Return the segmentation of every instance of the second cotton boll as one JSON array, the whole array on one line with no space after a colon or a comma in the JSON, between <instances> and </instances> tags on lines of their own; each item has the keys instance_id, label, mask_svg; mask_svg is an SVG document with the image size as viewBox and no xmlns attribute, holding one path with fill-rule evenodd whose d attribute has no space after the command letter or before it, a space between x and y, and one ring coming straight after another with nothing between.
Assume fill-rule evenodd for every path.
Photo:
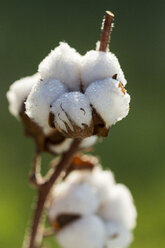
<instances>
[{"instance_id":1,"label":"second cotton boll","mask_svg":"<svg viewBox=\"0 0 165 248\"><path fill-rule=\"evenodd\" d=\"M75 171L71 172L61 185L55 187L52 196L52 202L48 214L50 222L55 229L57 239L62 248L72 248L70 247L82 248L86 247L93 248L120 248L125 248L132 242L132 230L135 226L136 222L136 211L130 191L123 185L116 184L114 180L113 175L110 171L103 171L100 167L96 166L93 170ZM103 197L100 197L102 193Z\"/></svg>"}]
</instances>

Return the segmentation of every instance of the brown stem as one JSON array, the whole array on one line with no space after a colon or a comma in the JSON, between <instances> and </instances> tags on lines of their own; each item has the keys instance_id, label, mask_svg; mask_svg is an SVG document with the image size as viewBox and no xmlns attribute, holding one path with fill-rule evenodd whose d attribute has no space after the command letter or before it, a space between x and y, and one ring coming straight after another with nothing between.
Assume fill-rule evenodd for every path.
<instances>
[{"instance_id":1,"label":"brown stem","mask_svg":"<svg viewBox=\"0 0 165 248\"><path fill-rule=\"evenodd\" d=\"M102 32L100 40L100 44L99 51L103 51L106 52L109 45L110 39L110 35L112 30L114 17L114 14L109 11L106 11L105 17L103 25Z\"/></svg>"},{"instance_id":2,"label":"brown stem","mask_svg":"<svg viewBox=\"0 0 165 248\"><path fill-rule=\"evenodd\" d=\"M59 164L55 167L54 171L46 181L47 182L45 182L39 186L38 193L38 198L35 211L34 214L32 226L29 243L27 247L30 248L35 248L40 247L41 237L38 231L39 229L39 225L42 215L43 211L46 201L51 189L57 178L58 178L62 171L66 170L70 165L73 157L74 155L78 150L79 145L81 141L79 140L74 140L68 152L64 153Z\"/></svg>"},{"instance_id":3,"label":"brown stem","mask_svg":"<svg viewBox=\"0 0 165 248\"><path fill-rule=\"evenodd\" d=\"M42 179L43 180L41 175L40 172L40 152L38 151L36 151L34 155L33 163L32 168L31 175L30 173L29 179L30 183L34 185L36 187L40 187L38 186L42 183Z\"/></svg>"}]
</instances>

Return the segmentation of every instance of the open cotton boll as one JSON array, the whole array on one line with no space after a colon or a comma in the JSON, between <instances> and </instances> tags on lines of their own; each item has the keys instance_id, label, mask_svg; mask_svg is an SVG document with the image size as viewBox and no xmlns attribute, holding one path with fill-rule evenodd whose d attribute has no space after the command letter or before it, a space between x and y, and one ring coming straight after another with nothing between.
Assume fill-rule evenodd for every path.
<instances>
[{"instance_id":1,"label":"open cotton boll","mask_svg":"<svg viewBox=\"0 0 165 248\"><path fill-rule=\"evenodd\" d=\"M102 217L105 220L113 221L117 221L124 225L129 229L133 229L135 227L136 223L136 219L137 215L135 206L134 205L132 196L128 188L125 186L121 184L116 184L118 185L114 186L110 196L104 204L104 205L101 206L98 212L98 215Z\"/></svg>"},{"instance_id":2,"label":"open cotton boll","mask_svg":"<svg viewBox=\"0 0 165 248\"><path fill-rule=\"evenodd\" d=\"M92 113L89 101L88 100L85 95L79 92L69 92L71 93L66 93L64 94L52 104L51 111L54 115L55 119L55 124L56 128L60 131L63 131L71 135L85 135L89 136L88 131L90 132L92 119ZM78 130L76 129L79 128Z\"/></svg>"},{"instance_id":3,"label":"open cotton boll","mask_svg":"<svg viewBox=\"0 0 165 248\"><path fill-rule=\"evenodd\" d=\"M40 63L39 68L39 72L41 76L42 79L54 78L59 80L66 85L71 90L79 90L80 88L80 61L81 57L79 53L77 53L75 49L71 48L67 43L61 42L60 41L60 45L58 47L51 51L51 53Z\"/></svg>"},{"instance_id":4,"label":"open cotton boll","mask_svg":"<svg viewBox=\"0 0 165 248\"><path fill-rule=\"evenodd\" d=\"M111 221L112 222L105 222L106 235L107 235L105 248L125 248L129 246L132 241L133 237L133 236L130 230L129 230L123 225L119 223Z\"/></svg>"},{"instance_id":5,"label":"open cotton boll","mask_svg":"<svg viewBox=\"0 0 165 248\"><path fill-rule=\"evenodd\" d=\"M55 220L57 216L64 214L76 214L85 215L94 213L98 208L98 202L96 194L95 189L86 183L72 184L66 183L68 182L63 182L62 184L56 185L52 195L52 199L54 199L52 202L49 212L49 217L50 221L54 221Z\"/></svg>"},{"instance_id":6,"label":"open cotton boll","mask_svg":"<svg viewBox=\"0 0 165 248\"><path fill-rule=\"evenodd\" d=\"M22 107L23 102L25 101L30 92L33 85L37 82L39 78L39 74L37 73L31 76L26 77L16 81L11 85L8 92L7 93L7 98L9 102L9 109L12 115L13 115L17 118L19 118L19 113Z\"/></svg>"},{"instance_id":7,"label":"open cotton boll","mask_svg":"<svg viewBox=\"0 0 165 248\"><path fill-rule=\"evenodd\" d=\"M64 85L59 81L55 79L49 79L42 81L38 81L33 87L27 99L26 104L26 114L32 119L39 125L43 128L49 130L50 128L48 121L50 110L50 104L67 91L67 89L65 85Z\"/></svg>"},{"instance_id":8,"label":"open cotton boll","mask_svg":"<svg viewBox=\"0 0 165 248\"><path fill-rule=\"evenodd\" d=\"M104 121L107 128L119 121L125 117L126 117L129 111L129 107L130 97L121 85L118 81L111 78L107 78L105 79L106 80L93 82L87 89L85 93L85 94L88 98L90 102L97 112L102 118Z\"/></svg>"},{"instance_id":9,"label":"open cotton boll","mask_svg":"<svg viewBox=\"0 0 165 248\"><path fill-rule=\"evenodd\" d=\"M70 173L66 180L71 184L78 183L86 182L87 183L93 187L95 188L96 193L99 203L99 204L103 204L106 200L111 194L111 192L114 186L115 181L114 178L113 174L109 171L104 171L99 167L97 167L91 171L87 170L79 171L74 171Z\"/></svg>"},{"instance_id":10,"label":"open cotton boll","mask_svg":"<svg viewBox=\"0 0 165 248\"><path fill-rule=\"evenodd\" d=\"M102 80L108 77L112 77L113 75L117 74L117 80L121 82L125 87L126 83L126 80L117 58L114 54L110 52L107 52L97 51L92 50L88 52L82 57L81 64L81 78L84 88L88 87L89 84L93 82L98 80Z\"/></svg>"},{"instance_id":11,"label":"open cotton boll","mask_svg":"<svg viewBox=\"0 0 165 248\"><path fill-rule=\"evenodd\" d=\"M85 216L75 221L58 232L57 233L56 237L59 243L62 247L63 248L103 248L105 240L105 228L103 223L100 218L94 215L89 215L91 216Z\"/></svg>"}]
</instances>

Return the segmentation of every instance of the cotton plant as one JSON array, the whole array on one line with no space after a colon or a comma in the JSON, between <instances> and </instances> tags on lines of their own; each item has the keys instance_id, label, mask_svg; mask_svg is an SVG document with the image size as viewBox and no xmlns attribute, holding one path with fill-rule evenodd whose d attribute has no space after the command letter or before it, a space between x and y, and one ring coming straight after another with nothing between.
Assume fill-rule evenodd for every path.
<instances>
[{"instance_id":1,"label":"cotton plant","mask_svg":"<svg viewBox=\"0 0 165 248\"><path fill-rule=\"evenodd\" d=\"M96 46L96 50L88 51L85 55L81 55L66 42L62 42L41 61L35 74L18 80L11 85L6 95L9 102L9 111L17 120L22 122L26 135L31 137L35 144L34 160L29 179L31 184L37 189L37 199L31 227L23 244L23 248L37 248L42 247L45 238L50 235L54 236L62 248L126 248L134 238L132 232L136 225L136 210L132 196L128 188L122 184L116 183L112 172L103 170L99 160L95 157L83 154L83 152L89 152L97 141L108 135L111 127L127 116L129 109L130 97L125 88L127 82L117 58L109 49L109 44L114 15L107 10L104 18L101 37ZM44 151L56 156L50 163L50 167L46 175L42 176L40 171L41 163L41 156ZM42 217L46 213L48 225L47 229Z\"/></svg>"}]
</instances>

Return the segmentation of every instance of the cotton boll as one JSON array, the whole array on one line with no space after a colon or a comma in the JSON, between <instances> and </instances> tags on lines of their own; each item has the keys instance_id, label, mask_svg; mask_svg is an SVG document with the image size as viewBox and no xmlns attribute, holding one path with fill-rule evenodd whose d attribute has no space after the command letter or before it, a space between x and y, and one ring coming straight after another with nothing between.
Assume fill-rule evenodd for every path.
<instances>
[{"instance_id":1,"label":"cotton boll","mask_svg":"<svg viewBox=\"0 0 165 248\"><path fill-rule=\"evenodd\" d=\"M80 145L80 148L84 148L89 147L95 144L97 140L97 136L95 135L93 135L93 136L85 138L86 139L83 139Z\"/></svg>"},{"instance_id":2,"label":"cotton boll","mask_svg":"<svg viewBox=\"0 0 165 248\"><path fill-rule=\"evenodd\" d=\"M26 99L30 92L32 87L39 79L39 74L37 73L31 76L26 77L19 80L18 80L11 85L8 92L7 93L7 98L9 102L9 109L12 115L13 115L17 118L19 118L19 113L22 107L23 103Z\"/></svg>"},{"instance_id":3,"label":"cotton boll","mask_svg":"<svg viewBox=\"0 0 165 248\"><path fill-rule=\"evenodd\" d=\"M125 186L121 184L116 184L118 185L114 186L110 196L104 204L104 205L101 206L97 214L105 220L113 221L117 221L126 226L126 228L131 229L133 229L135 227L136 223L136 219L137 215L135 206L134 205L132 196L128 188Z\"/></svg>"},{"instance_id":4,"label":"cotton boll","mask_svg":"<svg viewBox=\"0 0 165 248\"><path fill-rule=\"evenodd\" d=\"M88 52L82 57L81 66L81 78L84 88L88 87L89 84L93 82L98 80L102 80L108 77L112 77L113 75L117 74L117 80L120 81L125 87L126 81L124 75L117 58L114 54L110 52L106 52L96 51L93 50Z\"/></svg>"},{"instance_id":5,"label":"cotton boll","mask_svg":"<svg viewBox=\"0 0 165 248\"><path fill-rule=\"evenodd\" d=\"M52 196L53 201L50 208L49 213L49 217L50 221L54 221L58 215L62 214L76 214L85 215L94 213L98 208L98 202L96 194L95 189L86 183L72 184L67 183L69 182L63 182L62 184L56 185Z\"/></svg>"},{"instance_id":6,"label":"cotton boll","mask_svg":"<svg viewBox=\"0 0 165 248\"><path fill-rule=\"evenodd\" d=\"M50 150L55 153L57 154L61 154L69 150L70 147L73 141L74 140L70 138L66 138L64 141L59 144L49 145Z\"/></svg>"},{"instance_id":7,"label":"cotton boll","mask_svg":"<svg viewBox=\"0 0 165 248\"><path fill-rule=\"evenodd\" d=\"M106 235L107 235L106 243L105 248L125 248L129 246L132 241L133 237L131 231L129 230L123 225L119 223L111 221L112 222L105 222Z\"/></svg>"},{"instance_id":8,"label":"cotton boll","mask_svg":"<svg viewBox=\"0 0 165 248\"><path fill-rule=\"evenodd\" d=\"M55 119L55 125L58 130L65 133L66 134L70 137L81 137L90 136L92 132L92 113L89 101L88 100L85 95L79 92L69 92L71 93L66 93L64 94L52 104L51 111L54 115Z\"/></svg>"},{"instance_id":9,"label":"cotton boll","mask_svg":"<svg viewBox=\"0 0 165 248\"><path fill-rule=\"evenodd\" d=\"M54 101L64 93L67 91L67 88L59 81L55 79L50 79L42 81L38 81L33 87L27 99L26 104L26 114L32 119L39 125L46 130L47 128L49 131L50 127L48 121L51 103Z\"/></svg>"},{"instance_id":10,"label":"cotton boll","mask_svg":"<svg viewBox=\"0 0 165 248\"><path fill-rule=\"evenodd\" d=\"M75 221L71 224L62 229L58 232L56 237L60 245L64 248L103 248L105 240L105 228L103 223L100 218L94 215L90 215L92 216L85 216Z\"/></svg>"},{"instance_id":11,"label":"cotton boll","mask_svg":"<svg viewBox=\"0 0 165 248\"><path fill-rule=\"evenodd\" d=\"M99 201L99 205L103 204L106 200L111 194L111 190L113 189L114 183L115 183L113 174L109 171L104 171L99 167L97 167L91 171L86 170L80 171L75 171L71 172L69 176L67 178L68 183L72 184L85 182L95 188L98 201Z\"/></svg>"},{"instance_id":12,"label":"cotton boll","mask_svg":"<svg viewBox=\"0 0 165 248\"><path fill-rule=\"evenodd\" d=\"M105 80L101 81L97 81L91 84L87 89L85 93L93 107L94 107L96 111L101 117L104 121L107 129L118 121L119 121L125 117L126 117L129 111L129 107L130 97L118 81L111 78L106 78Z\"/></svg>"},{"instance_id":13,"label":"cotton boll","mask_svg":"<svg viewBox=\"0 0 165 248\"><path fill-rule=\"evenodd\" d=\"M79 90L80 88L80 61L81 57L79 53L77 53L75 49L71 48L67 43L61 42L59 46L52 51L51 52L40 64L39 67L39 73L41 74L41 78L46 79L50 78L54 78L59 80L63 83L71 90Z\"/></svg>"}]
</instances>

